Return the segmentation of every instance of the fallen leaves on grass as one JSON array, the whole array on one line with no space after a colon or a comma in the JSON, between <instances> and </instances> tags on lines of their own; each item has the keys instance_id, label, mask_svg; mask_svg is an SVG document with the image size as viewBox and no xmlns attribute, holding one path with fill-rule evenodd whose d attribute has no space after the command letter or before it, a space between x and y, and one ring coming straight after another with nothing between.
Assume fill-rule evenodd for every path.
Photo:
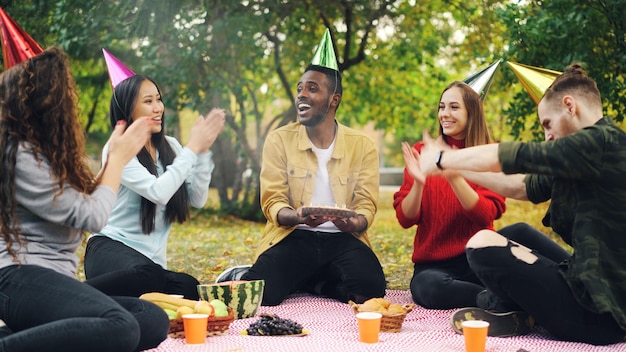
<instances>
[{"instance_id":1,"label":"fallen leaves on grass","mask_svg":"<svg viewBox=\"0 0 626 352\"><path fill-rule=\"evenodd\" d=\"M193 210L191 219L184 224L173 224L168 249L168 265L170 270L186 272L194 276L202 283L212 283L221 272L230 266L253 263L255 250L265 224L242 220L232 216L220 217L207 210L199 211ZM388 283L388 289L408 289L413 272L413 265L411 258L415 227L404 229L398 224L392 204L393 191L385 191L380 194L379 208L374 222L368 233L374 250L382 264ZM548 203L537 205L526 202L507 200L507 211L500 220L496 220L496 229L515 222L524 221L555 238L550 229L542 226L541 221ZM81 264L79 278L83 278ZM78 256L82 258L82 249Z\"/></svg>"}]
</instances>

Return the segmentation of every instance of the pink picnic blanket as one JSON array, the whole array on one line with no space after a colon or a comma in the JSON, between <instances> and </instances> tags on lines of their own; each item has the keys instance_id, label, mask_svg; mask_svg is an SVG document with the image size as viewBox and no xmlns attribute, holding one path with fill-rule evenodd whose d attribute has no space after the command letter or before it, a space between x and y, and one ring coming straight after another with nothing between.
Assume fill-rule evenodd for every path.
<instances>
[{"instance_id":1,"label":"pink picnic blanket","mask_svg":"<svg viewBox=\"0 0 626 352\"><path fill-rule=\"evenodd\" d=\"M158 348L148 351L155 352L193 351L198 352L268 352L323 352L327 351L340 352L376 351L395 352L445 352L449 351L465 352L463 336L455 333L450 326L450 316L454 310L430 310L417 306L407 315L399 333L381 333L377 344L367 344L359 341L356 321L352 307L334 300L306 295L294 295L275 307L260 306L258 313L268 313L296 321L309 331L309 335L298 337L264 337L239 335L259 317L235 320L231 325L227 335L208 337L204 345L186 345L184 339L167 338ZM597 346L552 340L541 328L535 328L531 334L521 337L498 338L488 337L486 348L486 352L603 352L626 351L626 343L604 346ZM401 304L412 303L410 291L388 290L385 298L392 302Z\"/></svg>"}]
</instances>

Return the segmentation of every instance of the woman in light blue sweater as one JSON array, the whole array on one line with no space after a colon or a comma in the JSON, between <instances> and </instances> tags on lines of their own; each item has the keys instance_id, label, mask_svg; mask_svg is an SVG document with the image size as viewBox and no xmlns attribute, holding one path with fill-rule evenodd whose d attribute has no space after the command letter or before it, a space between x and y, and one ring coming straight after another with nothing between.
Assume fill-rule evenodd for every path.
<instances>
[{"instance_id":1,"label":"woman in light blue sweater","mask_svg":"<svg viewBox=\"0 0 626 352\"><path fill-rule=\"evenodd\" d=\"M188 274L167 270L166 249L172 221L183 222L189 217L189 205L200 208L206 203L211 175L214 166L209 149L223 129L225 115L222 109L214 109L205 117L199 117L190 132L188 143L183 147L175 138L164 135L164 106L159 88L153 80L144 75L133 75L115 86L110 106L110 114L112 126L122 120L131 125L139 116L150 115L158 123L154 126L152 137L133 160L124 169L118 198L107 225L89 238L85 254L85 274L89 284L110 295L138 296L147 292L162 292L172 294L181 294L190 299L198 299L198 280ZM104 147L103 162L106 162L108 146Z\"/></svg>"},{"instance_id":2,"label":"woman in light blue sweater","mask_svg":"<svg viewBox=\"0 0 626 352\"><path fill-rule=\"evenodd\" d=\"M77 96L67 56L60 48L52 47L0 74L0 319L7 324L0 329L0 352L93 351L139 351L156 347L168 336L169 320L163 310L152 303L132 297L111 297L76 279L78 259L75 253L83 241L83 231L98 231L106 222L114 204L123 168L149 138L154 120L147 118L138 119L124 132L126 123L117 124L108 143L108 162L96 178L90 170L84 153L85 139L77 111Z\"/></svg>"}]
</instances>

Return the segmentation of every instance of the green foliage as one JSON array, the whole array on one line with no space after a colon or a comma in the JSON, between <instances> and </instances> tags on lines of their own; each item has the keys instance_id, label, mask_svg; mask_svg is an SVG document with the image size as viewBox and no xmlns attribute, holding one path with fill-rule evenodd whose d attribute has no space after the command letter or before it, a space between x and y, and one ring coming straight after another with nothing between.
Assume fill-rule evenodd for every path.
<instances>
[{"instance_id":1,"label":"green foliage","mask_svg":"<svg viewBox=\"0 0 626 352\"><path fill-rule=\"evenodd\" d=\"M72 56L76 79L81 90L81 106L88 132L94 136L109 129L107 115L110 88L101 50L105 47L134 71L148 74L160 83L166 106L177 111L186 108L204 113L212 106L224 106L229 111L228 128L232 133L222 135L217 173L244 165L252 170L254 180L258 177L263 141L269 131L296 118L293 104L295 83L310 60L325 28L330 27L339 63L345 78L345 93L339 116L342 122L351 125L363 125L371 121L380 129L392 132L403 139L417 139L424 128L433 130L437 124L433 113L440 90L451 78L449 65L467 64L478 50L484 53L488 45L480 40L470 46L474 51L466 54L459 52L453 36L466 25L470 33L481 23L480 6L450 5L444 1L352 1L311 0L235 2L207 1L115 1L94 3L82 0L28 1L5 8L32 36L43 43L60 45ZM222 192L223 210L240 214L242 209L259 209L258 198L253 185L252 191L246 189L243 196L236 192ZM438 62L442 54L453 54L446 57L445 64ZM258 218L259 211L250 211L250 218ZM176 120L176 116L169 116L168 125Z\"/></svg>"},{"instance_id":2,"label":"green foliage","mask_svg":"<svg viewBox=\"0 0 626 352\"><path fill-rule=\"evenodd\" d=\"M538 1L534 0L528 4L514 2L510 3L498 12L509 32L510 44L507 55L515 61L528 65L563 71L570 63L577 62L582 63L590 77L595 79L601 92L606 113L617 121L623 121L626 111L626 91L625 87L626 67L626 1L622 0L599 1L595 0L564 0ZM513 99L509 109L504 111L509 122L513 127L514 136L518 137L527 126L525 120L535 112L536 107L528 97L519 92ZM543 133L535 117L530 128L536 139L543 139Z\"/></svg>"},{"instance_id":3,"label":"green foliage","mask_svg":"<svg viewBox=\"0 0 626 352\"><path fill-rule=\"evenodd\" d=\"M604 97L606 112L622 122L626 107L624 83L625 49L625 0L480 1L408 0L345 1L313 0L199 1L140 0L95 2L86 0L24 0L2 2L3 7L41 46L60 45L69 53L80 92L80 104L90 143L90 154L97 156L109 130L107 114L111 91L101 49L106 48L134 71L148 74L158 81L168 110L167 131L179 136L185 133L177 123L185 120L177 112L185 108L202 113L217 105L228 109L227 130L214 150L217 164L214 179L232 180L221 184L222 211L259 220L258 180L263 142L268 132L296 118L293 102L296 82L309 62L325 28L329 27L345 84L345 91L337 119L357 128L371 123L385 135L384 165L403 166L399 141L417 142L425 129L434 134L437 128L436 106L442 89L453 80L461 80L500 58L534 66L563 70L572 60L588 64L589 74L596 79ZM536 118L535 105L503 62L485 102L485 110L493 140L540 139L542 134ZM245 167L253 171L249 188L237 189L231 184Z\"/></svg>"}]
</instances>

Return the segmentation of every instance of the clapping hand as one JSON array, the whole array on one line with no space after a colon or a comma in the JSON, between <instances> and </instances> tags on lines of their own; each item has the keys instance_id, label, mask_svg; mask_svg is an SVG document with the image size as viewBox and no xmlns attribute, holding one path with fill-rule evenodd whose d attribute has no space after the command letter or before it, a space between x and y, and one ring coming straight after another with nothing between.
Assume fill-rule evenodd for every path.
<instances>
[{"instance_id":1,"label":"clapping hand","mask_svg":"<svg viewBox=\"0 0 626 352\"><path fill-rule=\"evenodd\" d=\"M156 123L152 116L148 116L135 119L133 123L127 128L126 121L121 120L117 122L107 143L108 147L106 161L105 165L101 168L96 177L103 184L107 185L116 191L119 186L119 180L121 175L121 171L128 162L135 157L152 136L152 128Z\"/></svg>"},{"instance_id":2,"label":"clapping hand","mask_svg":"<svg viewBox=\"0 0 626 352\"><path fill-rule=\"evenodd\" d=\"M426 177L422 172L420 168L420 155L417 150L410 145L406 142L402 142L402 147L403 155L405 162L405 166L408 172L414 180L414 181L424 185Z\"/></svg>"},{"instance_id":3,"label":"clapping hand","mask_svg":"<svg viewBox=\"0 0 626 352\"><path fill-rule=\"evenodd\" d=\"M423 146L421 150L419 161L421 171L425 176L433 174L440 173L441 171L436 164L439 151L452 150L450 146L444 143L441 137L436 140L429 135L427 131L424 131L423 138Z\"/></svg>"},{"instance_id":4,"label":"clapping hand","mask_svg":"<svg viewBox=\"0 0 626 352\"><path fill-rule=\"evenodd\" d=\"M225 113L223 109L212 109L206 116L200 116L196 119L195 123L190 132L189 140L187 144L187 147L197 153L202 153L208 151L224 128L225 118Z\"/></svg>"},{"instance_id":5,"label":"clapping hand","mask_svg":"<svg viewBox=\"0 0 626 352\"><path fill-rule=\"evenodd\" d=\"M145 117L137 118L130 126L126 127L126 121L120 120L116 125L108 141L108 158L118 159L124 165L138 154L151 137L152 133L152 128L156 123L150 115Z\"/></svg>"}]
</instances>

